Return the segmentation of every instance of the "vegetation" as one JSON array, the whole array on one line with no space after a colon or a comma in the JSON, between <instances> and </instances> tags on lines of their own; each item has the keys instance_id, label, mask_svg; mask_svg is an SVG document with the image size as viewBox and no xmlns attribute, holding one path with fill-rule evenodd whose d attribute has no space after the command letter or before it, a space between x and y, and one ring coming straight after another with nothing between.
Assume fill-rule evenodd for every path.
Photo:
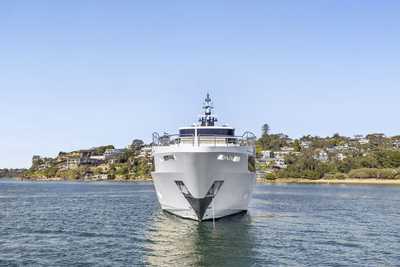
<instances>
[{"instance_id":1,"label":"vegetation","mask_svg":"<svg viewBox=\"0 0 400 267\"><path fill-rule=\"evenodd\" d=\"M288 177L293 178L300 178L319 179L323 177L326 173L335 172L335 165L330 163L324 163L314 159L310 151L308 151L302 155L296 156L289 155L287 158L287 165L288 165L287 169L283 169L277 172L276 176L280 178L284 178Z\"/></svg>"},{"instance_id":2,"label":"vegetation","mask_svg":"<svg viewBox=\"0 0 400 267\"><path fill-rule=\"evenodd\" d=\"M367 178L386 179L400 179L400 169L386 168L382 169L372 168L363 168L359 169L355 169L350 171L348 175L349 178Z\"/></svg>"},{"instance_id":3,"label":"vegetation","mask_svg":"<svg viewBox=\"0 0 400 267\"><path fill-rule=\"evenodd\" d=\"M104 155L107 150L114 150L114 146L110 145L98 147L87 150L81 150L70 152L60 152L56 158L43 158L35 155L32 160L32 167L24 172L23 175L25 178L42 179L50 179L50 178L71 180L80 179L96 180L113 179L123 180L138 179L149 179L152 166L151 158L148 152L143 152L144 142L136 138L128 149L115 151L115 155L106 158Z\"/></svg>"},{"instance_id":4,"label":"vegetation","mask_svg":"<svg viewBox=\"0 0 400 267\"><path fill-rule=\"evenodd\" d=\"M337 133L330 137L325 138L307 135L295 140L291 139L285 134L271 134L268 124L264 124L262 128L262 136L257 140L256 149L259 159L263 151L270 151L272 155L285 150L290 152L286 153L283 158L286 166L268 169L265 179L288 178L319 179L340 179L353 178L358 179L365 178L388 179L400 179L400 153L399 144L400 136L386 137L382 134L371 134L364 137L353 138L342 136ZM274 159L270 159L265 164L258 164L258 169L263 171L270 166L274 166Z\"/></svg>"},{"instance_id":5,"label":"vegetation","mask_svg":"<svg viewBox=\"0 0 400 267\"><path fill-rule=\"evenodd\" d=\"M25 169L0 169L0 178L7 177L7 178L12 177L19 177L23 176L23 173L27 170Z\"/></svg>"},{"instance_id":6,"label":"vegetation","mask_svg":"<svg viewBox=\"0 0 400 267\"><path fill-rule=\"evenodd\" d=\"M366 136L349 137L343 136L337 133L332 136L325 137L306 135L297 139L292 139L282 133L271 133L270 125L266 123L261 127L262 136L256 141L257 160L255 167L266 179L289 178L316 179L344 179L349 178L360 179L365 178L388 179L400 179L400 136L387 137L382 134L370 134ZM63 179L112 179L125 180L149 178L152 167L152 161L151 156L143 141L135 138L126 150L118 150L118 156L110 158L104 156L106 151L115 150L113 144L90 149L70 152L60 152L56 158L45 158L35 155L32 160L32 167L24 172L24 177L35 178L52 178L57 177ZM77 164L68 164L75 159ZM99 157L104 159L98 161Z\"/></svg>"}]
</instances>

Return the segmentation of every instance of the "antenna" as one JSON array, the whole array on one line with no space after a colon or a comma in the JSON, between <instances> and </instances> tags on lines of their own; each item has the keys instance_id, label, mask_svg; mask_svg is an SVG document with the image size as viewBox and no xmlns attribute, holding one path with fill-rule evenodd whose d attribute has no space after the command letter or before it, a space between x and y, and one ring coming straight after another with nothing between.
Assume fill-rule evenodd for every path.
<instances>
[{"instance_id":1,"label":"antenna","mask_svg":"<svg viewBox=\"0 0 400 267\"><path fill-rule=\"evenodd\" d=\"M205 100L205 102L208 104L210 104L211 100L209 93L208 92Z\"/></svg>"},{"instance_id":2,"label":"antenna","mask_svg":"<svg viewBox=\"0 0 400 267\"><path fill-rule=\"evenodd\" d=\"M215 116L211 115L212 113L213 106L211 98L209 93L207 93L206 97L203 104L204 113L205 114L200 117L199 122L201 122L201 126L214 126L214 125L217 120L217 119Z\"/></svg>"}]
</instances>

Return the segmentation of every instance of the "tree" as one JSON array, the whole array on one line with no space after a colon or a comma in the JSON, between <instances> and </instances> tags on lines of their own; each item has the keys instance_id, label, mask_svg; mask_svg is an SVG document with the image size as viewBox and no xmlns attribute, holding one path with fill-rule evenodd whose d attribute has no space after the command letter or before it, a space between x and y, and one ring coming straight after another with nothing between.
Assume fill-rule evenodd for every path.
<instances>
[{"instance_id":1,"label":"tree","mask_svg":"<svg viewBox=\"0 0 400 267\"><path fill-rule=\"evenodd\" d=\"M132 142L131 146L133 150L139 150L142 146L143 148L144 142L142 140L138 139L134 139Z\"/></svg>"},{"instance_id":2,"label":"tree","mask_svg":"<svg viewBox=\"0 0 400 267\"><path fill-rule=\"evenodd\" d=\"M100 167L96 167L94 170L94 174L97 175L99 175L103 173L103 169Z\"/></svg>"},{"instance_id":3,"label":"tree","mask_svg":"<svg viewBox=\"0 0 400 267\"><path fill-rule=\"evenodd\" d=\"M270 126L266 123L262 126L262 136L268 135L270 130Z\"/></svg>"},{"instance_id":4,"label":"tree","mask_svg":"<svg viewBox=\"0 0 400 267\"><path fill-rule=\"evenodd\" d=\"M116 170L115 173L115 175L121 176L125 176L125 177L127 176L129 172L127 164L126 163L124 164L120 164Z\"/></svg>"},{"instance_id":5,"label":"tree","mask_svg":"<svg viewBox=\"0 0 400 267\"><path fill-rule=\"evenodd\" d=\"M115 164L111 164L108 172L110 180L111 179L115 179L116 171L116 169Z\"/></svg>"},{"instance_id":6,"label":"tree","mask_svg":"<svg viewBox=\"0 0 400 267\"><path fill-rule=\"evenodd\" d=\"M279 134L272 134L268 135L269 134L265 135L258 139L256 146L257 145L263 150L270 150L279 151L281 147L287 146L288 144L286 139L284 138L280 138L283 137Z\"/></svg>"},{"instance_id":7,"label":"tree","mask_svg":"<svg viewBox=\"0 0 400 267\"><path fill-rule=\"evenodd\" d=\"M56 177L57 172L57 168L53 167L52 167L48 169L47 168L47 172L46 177L48 178L52 178Z\"/></svg>"},{"instance_id":8,"label":"tree","mask_svg":"<svg viewBox=\"0 0 400 267\"><path fill-rule=\"evenodd\" d=\"M300 141L296 139L293 144L294 151L299 152L301 151L301 145Z\"/></svg>"}]
</instances>

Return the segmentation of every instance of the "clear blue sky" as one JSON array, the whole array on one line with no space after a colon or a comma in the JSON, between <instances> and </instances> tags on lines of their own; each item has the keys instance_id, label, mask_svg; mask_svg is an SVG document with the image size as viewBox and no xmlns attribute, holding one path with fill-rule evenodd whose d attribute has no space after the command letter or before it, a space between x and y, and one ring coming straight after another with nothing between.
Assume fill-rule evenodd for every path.
<instances>
[{"instance_id":1,"label":"clear blue sky","mask_svg":"<svg viewBox=\"0 0 400 267\"><path fill-rule=\"evenodd\" d=\"M134 137L150 141L151 132L166 130L173 133L177 127L193 123L199 114L202 100L208 90L212 95L220 121L236 126L238 130L249 129L259 134L261 125L267 121L274 132L284 132L295 138L305 134L325 136L337 132L348 135L372 132L384 132L389 135L400 134L399 114L400 82L400 1L196 1L76 1L10 1L0 2L0 167L29 167L32 154L55 156L58 152L107 144L125 147Z\"/></svg>"}]
</instances>

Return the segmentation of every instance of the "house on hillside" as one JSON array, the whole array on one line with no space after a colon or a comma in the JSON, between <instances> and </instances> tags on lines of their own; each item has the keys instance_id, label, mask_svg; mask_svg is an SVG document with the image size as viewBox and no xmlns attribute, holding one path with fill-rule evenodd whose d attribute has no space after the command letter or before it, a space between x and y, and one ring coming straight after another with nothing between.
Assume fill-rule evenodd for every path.
<instances>
[{"instance_id":1,"label":"house on hillside","mask_svg":"<svg viewBox=\"0 0 400 267\"><path fill-rule=\"evenodd\" d=\"M336 147L329 147L325 149L327 153L333 154L337 153Z\"/></svg>"},{"instance_id":2,"label":"house on hillside","mask_svg":"<svg viewBox=\"0 0 400 267\"><path fill-rule=\"evenodd\" d=\"M347 152L351 150L352 149L351 146L347 143L343 143L345 144L335 146L335 149L338 151L343 152Z\"/></svg>"},{"instance_id":3,"label":"house on hillside","mask_svg":"<svg viewBox=\"0 0 400 267\"><path fill-rule=\"evenodd\" d=\"M80 163L80 158L78 157L70 157L72 158L68 158L65 163L65 169L75 169L79 167Z\"/></svg>"},{"instance_id":4,"label":"house on hillside","mask_svg":"<svg viewBox=\"0 0 400 267\"><path fill-rule=\"evenodd\" d=\"M287 164L286 164L285 160L280 158L281 159L275 159L274 164L272 166L273 169L285 169L287 168Z\"/></svg>"},{"instance_id":5,"label":"house on hillside","mask_svg":"<svg viewBox=\"0 0 400 267\"><path fill-rule=\"evenodd\" d=\"M138 158L147 158L151 157L152 149L152 147L150 146L143 146L140 150L140 154L139 152Z\"/></svg>"},{"instance_id":6,"label":"house on hillside","mask_svg":"<svg viewBox=\"0 0 400 267\"><path fill-rule=\"evenodd\" d=\"M281 151L286 152L294 152L294 148L292 147L285 146L281 148Z\"/></svg>"},{"instance_id":7,"label":"house on hillside","mask_svg":"<svg viewBox=\"0 0 400 267\"><path fill-rule=\"evenodd\" d=\"M42 170L49 168L54 165L54 159L47 157L42 157L38 155L34 155L32 158L32 167L33 169Z\"/></svg>"},{"instance_id":8,"label":"house on hillside","mask_svg":"<svg viewBox=\"0 0 400 267\"><path fill-rule=\"evenodd\" d=\"M323 162L325 162L329 160L328 153L325 151L321 149L322 150L317 150L315 155L312 157L316 160Z\"/></svg>"},{"instance_id":9,"label":"house on hillside","mask_svg":"<svg viewBox=\"0 0 400 267\"><path fill-rule=\"evenodd\" d=\"M365 136L360 134L355 134L357 135L354 135L352 140L350 140L358 143L361 145L365 145L369 143L369 141Z\"/></svg>"},{"instance_id":10,"label":"house on hillside","mask_svg":"<svg viewBox=\"0 0 400 267\"><path fill-rule=\"evenodd\" d=\"M400 149L400 140L394 140L393 143L392 142L394 148L396 149Z\"/></svg>"},{"instance_id":11,"label":"house on hillside","mask_svg":"<svg viewBox=\"0 0 400 267\"><path fill-rule=\"evenodd\" d=\"M359 140L364 139L364 135L361 134L357 134L353 136L354 140Z\"/></svg>"},{"instance_id":12,"label":"house on hillside","mask_svg":"<svg viewBox=\"0 0 400 267\"><path fill-rule=\"evenodd\" d=\"M359 144L364 145L365 145L369 144L369 140L365 138L358 140Z\"/></svg>"},{"instance_id":13,"label":"house on hillside","mask_svg":"<svg viewBox=\"0 0 400 267\"><path fill-rule=\"evenodd\" d=\"M311 148L312 144L312 142L310 141L301 141L300 145L302 149L307 149Z\"/></svg>"},{"instance_id":14,"label":"house on hillside","mask_svg":"<svg viewBox=\"0 0 400 267\"><path fill-rule=\"evenodd\" d=\"M366 137L372 145L374 145L378 146L383 144L385 140L385 134L381 133L376 133L372 134L368 134Z\"/></svg>"},{"instance_id":15,"label":"house on hillside","mask_svg":"<svg viewBox=\"0 0 400 267\"><path fill-rule=\"evenodd\" d=\"M274 154L273 152L269 150L264 150L266 151L261 151L260 153L260 157L259 161L264 162L270 161L274 158Z\"/></svg>"},{"instance_id":16,"label":"house on hillside","mask_svg":"<svg viewBox=\"0 0 400 267\"><path fill-rule=\"evenodd\" d=\"M93 155L89 157L91 158L89 159L95 160L99 162L104 162L105 160L105 156L103 155Z\"/></svg>"},{"instance_id":17,"label":"house on hillside","mask_svg":"<svg viewBox=\"0 0 400 267\"><path fill-rule=\"evenodd\" d=\"M346 156L342 153L338 153L336 156L337 160L342 161L348 157Z\"/></svg>"},{"instance_id":18,"label":"house on hillside","mask_svg":"<svg viewBox=\"0 0 400 267\"><path fill-rule=\"evenodd\" d=\"M109 161L111 163L117 163L119 162L126 151L126 149L107 149L104 154L104 157L105 161Z\"/></svg>"},{"instance_id":19,"label":"house on hillside","mask_svg":"<svg viewBox=\"0 0 400 267\"><path fill-rule=\"evenodd\" d=\"M41 162L41 156L37 155L34 155L32 158L32 166L38 166Z\"/></svg>"},{"instance_id":20,"label":"house on hillside","mask_svg":"<svg viewBox=\"0 0 400 267\"><path fill-rule=\"evenodd\" d=\"M274 153L274 158L279 159L286 159L284 158L291 154L297 154L300 152L286 151L277 151L275 152Z\"/></svg>"}]
</instances>

